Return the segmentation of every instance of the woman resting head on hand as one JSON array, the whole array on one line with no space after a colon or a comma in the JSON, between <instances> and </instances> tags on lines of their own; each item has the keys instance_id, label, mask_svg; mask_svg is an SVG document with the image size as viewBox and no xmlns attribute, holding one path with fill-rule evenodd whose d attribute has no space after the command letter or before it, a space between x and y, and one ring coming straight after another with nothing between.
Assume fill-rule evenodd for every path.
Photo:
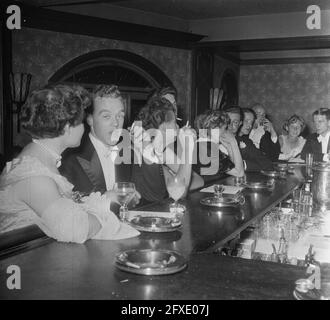
<instances>
[{"instance_id":1,"label":"woman resting head on hand","mask_svg":"<svg viewBox=\"0 0 330 320\"><path fill-rule=\"evenodd\" d=\"M183 197L192 185L199 182L200 187L203 183L202 178L192 173L191 167L192 165L192 156L194 148L194 143L196 139L196 134L194 130L187 126L179 129L176 120L175 108L168 99L157 97L152 97L148 101L146 106L141 109L137 120L142 122L142 126L145 133L151 141L144 147L143 154L143 160L141 165L134 165L133 170L133 180L143 199L150 202L159 201L167 197L167 188L176 178L185 182ZM180 146L175 153L174 143L177 139Z\"/></svg>"},{"instance_id":2,"label":"woman resting head on hand","mask_svg":"<svg viewBox=\"0 0 330 320\"><path fill-rule=\"evenodd\" d=\"M58 173L58 168L61 164L61 154L66 148L79 146L84 130L84 110L91 102L89 93L80 86L72 86L60 84L33 91L22 108L21 119L22 126L33 138L31 143L27 145L17 157L7 164L0 178L0 201L2 205L0 216L0 233L5 232L36 223L47 235L60 241L81 243L90 238L105 239L112 239L120 237L121 224L115 215L110 212L110 203L107 195L94 194L79 200L79 203L75 202L72 190L73 186L63 177Z\"/></svg>"},{"instance_id":3,"label":"woman resting head on hand","mask_svg":"<svg viewBox=\"0 0 330 320\"><path fill-rule=\"evenodd\" d=\"M229 117L225 112L218 110L208 110L203 114L198 116L195 122L199 130L198 148L196 169L194 168L199 173L204 176L220 175L226 173L235 176L244 176L244 170L243 163L237 142L234 135L228 131L228 125L230 121Z\"/></svg>"}]
</instances>

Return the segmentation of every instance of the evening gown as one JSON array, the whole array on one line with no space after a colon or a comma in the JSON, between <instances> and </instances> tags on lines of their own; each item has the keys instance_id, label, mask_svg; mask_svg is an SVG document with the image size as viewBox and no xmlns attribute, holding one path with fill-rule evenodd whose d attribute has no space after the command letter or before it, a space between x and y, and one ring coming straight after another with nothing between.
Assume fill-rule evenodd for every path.
<instances>
[{"instance_id":1,"label":"evening gown","mask_svg":"<svg viewBox=\"0 0 330 320\"><path fill-rule=\"evenodd\" d=\"M98 192L84 197L77 197L77 193L72 192L73 186L67 179L59 174L53 172L35 157L27 156L20 158L16 158L7 163L0 177L0 234L2 233L36 224L46 235L59 241L82 243L87 240L89 225L88 214L95 215L101 226L100 230L92 239L114 240L137 236L139 232L133 228L119 221L117 217L110 211L110 201L103 195ZM18 198L14 191L15 183L33 177L49 177L55 182L61 196L62 197L50 205L41 216L37 215L30 207Z\"/></svg>"},{"instance_id":2,"label":"evening gown","mask_svg":"<svg viewBox=\"0 0 330 320\"><path fill-rule=\"evenodd\" d=\"M283 144L281 148L281 153L279 157L279 160L288 160L292 158L295 158L301 153L306 141L302 136L299 136L298 140L298 144L295 148L291 148L291 146L289 145L287 136L283 135L279 137L281 137L282 138Z\"/></svg>"}]
</instances>

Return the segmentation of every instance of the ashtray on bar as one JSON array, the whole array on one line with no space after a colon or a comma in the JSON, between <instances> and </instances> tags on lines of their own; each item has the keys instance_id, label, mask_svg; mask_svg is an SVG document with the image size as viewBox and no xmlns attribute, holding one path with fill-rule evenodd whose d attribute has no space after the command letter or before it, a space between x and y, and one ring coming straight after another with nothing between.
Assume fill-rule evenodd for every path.
<instances>
[{"instance_id":1,"label":"ashtray on bar","mask_svg":"<svg viewBox=\"0 0 330 320\"><path fill-rule=\"evenodd\" d=\"M245 199L243 195L228 195L222 194L221 198L216 196L211 197L207 197L200 200L200 204L213 207L226 207L242 205L245 203Z\"/></svg>"},{"instance_id":2,"label":"ashtray on bar","mask_svg":"<svg viewBox=\"0 0 330 320\"><path fill-rule=\"evenodd\" d=\"M271 177L278 177L280 176L280 172L273 170L261 170L260 172L264 175Z\"/></svg>"},{"instance_id":3,"label":"ashtray on bar","mask_svg":"<svg viewBox=\"0 0 330 320\"><path fill-rule=\"evenodd\" d=\"M248 182L243 185L247 188L248 188L256 190L261 189L270 189L274 187L274 180L267 180L269 181L257 182Z\"/></svg>"},{"instance_id":4,"label":"ashtray on bar","mask_svg":"<svg viewBox=\"0 0 330 320\"><path fill-rule=\"evenodd\" d=\"M128 221L128 223L136 229L140 231L151 232L169 232L177 230L181 225L182 224L181 220L176 217L178 216L172 217L174 218L168 217L145 216L140 216L138 215Z\"/></svg>"},{"instance_id":5,"label":"ashtray on bar","mask_svg":"<svg viewBox=\"0 0 330 320\"><path fill-rule=\"evenodd\" d=\"M136 274L145 275L164 275L173 274L181 271L187 267L187 261L182 254L176 251L170 250L165 250L143 249L141 250L137 249L135 250L128 250L117 254L115 262L116 267L120 270Z\"/></svg>"}]
</instances>

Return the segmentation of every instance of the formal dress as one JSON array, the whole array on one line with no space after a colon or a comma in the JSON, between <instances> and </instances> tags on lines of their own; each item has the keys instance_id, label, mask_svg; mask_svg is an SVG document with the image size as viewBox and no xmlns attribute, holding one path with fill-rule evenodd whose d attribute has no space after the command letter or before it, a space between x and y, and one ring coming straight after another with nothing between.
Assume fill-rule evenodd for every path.
<instances>
[{"instance_id":1,"label":"formal dress","mask_svg":"<svg viewBox=\"0 0 330 320\"><path fill-rule=\"evenodd\" d=\"M236 137L240 150L242 158L245 163L245 171L250 172L258 172L261 170L273 170L273 166L272 161L268 158L266 154L261 151L261 150L257 148L247 134L242 136L238 136Z\"/></svg>"},{"instance_id":2,"label":"formal dress","mask_svg":"<svg viewBox=\"0 0 330 320\"><path fill-rule=\"evenodd\" d=\"M277 161L280 153L280 146L277 136L276 138L272 138L270 132L264 130L263 126L259 126L256 128L252 129L249 135L249 137L252 141L256 147L256 148L260 150L272 161Z\"/></svg>"},{"instance_id":3,"label":"formal dress","mask_svg":"<svg viewBox=\"0 0 330 320\"><path fill-rule=\"evenodd\" d=\"M112 187L114 182L125 181L131 181L132 159L130 159L130 163L121 163L116 159L120 160L123 152L123 147L117 151L120 157L116 157L114 161L113 160L111 152L108 158L109 162L114 162L114 177L109 177L111 170L104 172L102 164L107 160L101 159L100 158L97 151L92 142L89 135L85 135L80 146L77 148L69 149L65 151L62 157L62 165L59 169L60 173L68 179L74 186L74 190L88 194L92 192L99 191L102 193ZM107 178L109 182L107 183Z\"/></svg>"},{"instance_id":4,"label":"formal dress","mask_svg":"<svg viewBox=\"0 0 330 320\"><path fill-rule=\"evenodd\" d=\"M307 137L306 142L302 150L301 154L301 158L304 159L306 158L306 154L310 153L314 156L313 160L316 161L327 161L327 154L330 153L330 142L329 135L328 135L324 138L328 140L324 141L321 136L316 133L313 133Z\"/></svg>"},{"instance_id":5,"label":"formal dress","mask_svg":"<svg viewBox=\"0 0 330 320\"><path fill-rule=\"evenodd\" d=\"M297 144L293 149L289 143L287 135L281 135L280 137L282 141L281 153L279 156L279 160L288 160L292 158L296 158L297 156L301 156L301 153L304 146L306 142L306 139L301 136L298 137L298 142Z\"/></svg>"},{"instance_id":6,"label":"formal dress","mask_svg":"<svg viewBox=\"0 0 330 320\"><path fill-rule=\"evenodd\" d=\"M139 234L136 230L121 223L117 218L110 210L110 200L98 193L92 193L90 196L77 199L76 194L72 192L73 186L66 178L49 170L41 161L34 157L29 156L25 156L21 158L16 158L7 163L0 177L0 234L36 224L46 235L59 241L82 243L87 240L89 229L89 221L88 214L94 215L101 225L101 230L92 238L99 239L118 239L131 237ZM49 177L56 185L59 193L61 197L53 202L38 216L35 211L19 198L15 191L15 187L18 182L35 177ZM29 193L28 188L25 192Z\"/></svg>"}]
</instances>

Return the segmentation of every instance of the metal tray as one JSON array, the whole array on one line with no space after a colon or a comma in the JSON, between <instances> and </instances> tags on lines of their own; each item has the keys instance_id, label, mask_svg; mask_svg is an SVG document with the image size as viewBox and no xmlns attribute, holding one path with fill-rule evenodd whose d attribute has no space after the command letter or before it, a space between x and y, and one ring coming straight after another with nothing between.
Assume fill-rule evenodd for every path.
<instances>
[{"instance_id":1,"label":"metal tray","mask_svg":"<svg viewBox=\"0 0 330 320\"><path fill-rule=\"evenodd\" d=\"M169 232L174 231L181 227L181 223L182 224L180 220L176 218L171 218L151 216L143 216L137 215L127 222L136 229L140 231L151 232Z\"/></svg>"},{"instance_id":2,"label":"metal tray","mask_svg":"<svg viewBox=\"0 0 330 320\"><path fill-rule=\"evenodd\" d=\"M280 176L280 172L273 170L261 170L260 172L264 175L271 177L278 177Z\"/></svg>"},{"instance_id":3,"label":"metal tray","mask_svg":"<svg viewBox=\"0 0 330 320\"><path fill-rule=\"evenodd\" d=\"M274 182L266 181L262 182L249 182L242 184L247 188L256 190L261 189L270 189L274 186Z\"/></svg>"},{"instance_id":4,"label":"metal tray","mask_svg":"<svg viewBox=\"0 0 330 320\"><path fill-rule=\"evenodd\" d=\"M238 195L240 196L234 195L224 195L223 193L222 197L219 198L215 196L211 197L207 197L200 200L200 204L213 207L228 207L240 205L245 203L245 199L243 195Z\"/></svg>"},{"instance_id":5,"label":"metal tray","mask_svg":"<svg viewBox=\"0 0 330 320\"><path fill-rule=\"evenodd\" d=\"M173 274L181 271L187 267L187 261L179 252L170 250L162 250L145 249L141 250L130 250L124 251L120 253L116 256L115 264L118 269L128 272L136 274L145 275L164 275Z\"/></svg>"}]
</instances>

